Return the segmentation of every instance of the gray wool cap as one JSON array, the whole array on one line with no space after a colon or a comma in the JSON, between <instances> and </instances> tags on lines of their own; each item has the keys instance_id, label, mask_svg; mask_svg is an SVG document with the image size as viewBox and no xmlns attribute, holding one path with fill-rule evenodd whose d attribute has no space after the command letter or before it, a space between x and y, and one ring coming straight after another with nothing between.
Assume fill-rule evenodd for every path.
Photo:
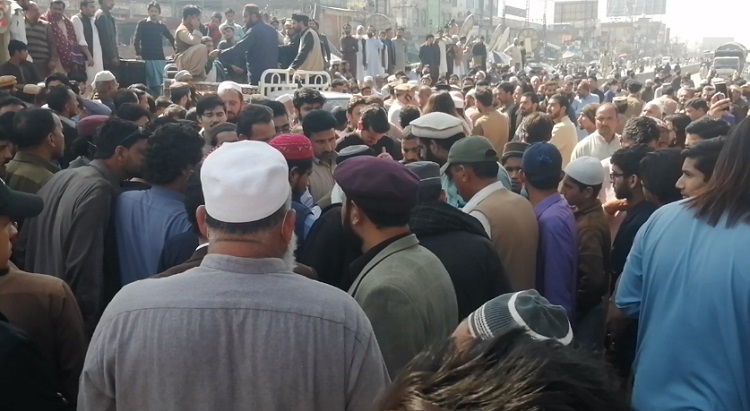
<instances>
[{"instance_id":1,"label":"gray wool cap","mask_svg":"<svg viewBox=\"0 0 750 411\"><path fill-rule=\"evenodd\" d=\"M523 328L529 336L536 340L555 340L564 345L568 345L572 342L573 334L565 309L558 305L553 305L534 289L501 295L487 302L468 316L468 325L471 335L475 338L481 340L488 340L516 328Z\"/></svg>"}]
</instances>

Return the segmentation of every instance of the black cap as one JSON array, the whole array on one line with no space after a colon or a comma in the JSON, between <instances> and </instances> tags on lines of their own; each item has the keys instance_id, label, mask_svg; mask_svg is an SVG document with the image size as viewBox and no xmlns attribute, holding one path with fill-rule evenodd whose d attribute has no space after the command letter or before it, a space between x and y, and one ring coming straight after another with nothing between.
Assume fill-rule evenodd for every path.
<instances>
[{"instance_id":1,"label":"black cap","mask_svg":"<svg viewBox=\"0 0 750 411\"><path fill-rule=\"evenodd\" d=\"M4 181L0 179L0 215L9 217L14 220L19 219L24 219L37 216L43 209L44 203L41 197L33 194L29 194L14 190L7 186Z\"/></svg>"},{"instance_id":2,"label":"black cap","mask_svg":"<svg viewBox=\"0 0 750 411\"><path fill-rule=\"evenodd\" d=\"M342 163L344 161L355 157L362 156L368 156L375 157L376 155L375 151L371 148L365 145L355 145L346 147L339 151L336 160L337 165Z\"/></svg>"}]
</instances>

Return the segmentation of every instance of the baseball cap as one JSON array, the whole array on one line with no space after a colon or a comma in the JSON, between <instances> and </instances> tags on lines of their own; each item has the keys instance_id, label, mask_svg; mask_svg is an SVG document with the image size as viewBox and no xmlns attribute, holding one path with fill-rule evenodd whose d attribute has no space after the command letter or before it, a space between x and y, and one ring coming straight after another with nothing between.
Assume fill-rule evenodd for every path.
<instances>
[{"instance_id":1,"label":"baseball cap","mask_svg":"<svg viewBox=\"0 0 750 411\"><path fill-rule=\"evenodd\" d=\"M209 154L204 161L201 170L201 178L207 214L219 221L229 223L239 223L259 221L270 216L277 211L290 199L291 187L288 180L288 166L286 160L279 150L264 142L246 140L223 145Z\"/></svg>"},{"instance_id":2,"label":"baseball cap","mask_svg":"<svg viewBox=\"0 0 750 411\"><path fill-rule=\"evenodd\" d=\"M13 190L7 186L4 180L0 179L0 215L7 216L14 220L30 218L37 216L42 211L44 204L42 198L36 195Z\"/></svg>"},{"instance_id":3,"label":"baseball cap","mask_svg":"<svg viewBox=\"0 0 750 411\"><path fill-rule=\"evenodd\" d=\"M524 153L522 163L522 169L527 181L532 183L547 181L555 178L559 179L562 171L562 156L558 148L552 144L547 142L542 142L530 145Z\"/></svg>"},{"instance_id":4,"label":"baseball cap","mask_svg":"<svg viewBox=\"0 0 750 411\"><path fill-rule=\"evenodd\" d=\"M550 340L555 340L564 345L568 345L572 342L573 334L565 309L561 306L552 304L535 290L531 289L514 293L503 294L485 303L467 317L467 322L470 333L477 340L488 340L517 328L522 328L532 338L539 341Z\"/></svg>"},{"instance_id":5,"label":"baseball cap","mask_svg":"<svg viewBox=\"0 0 750 411\"><path fill-rule=\"evenodd\" d=\"M483 163L484 162L498 161L498 154L495 150L491 142L486 138L482 136L468 136L457 141L451 148L448 155L448 159L441 169L443 173L447 170L450 165L461 164Z\"/></svg>"}]
</instances>

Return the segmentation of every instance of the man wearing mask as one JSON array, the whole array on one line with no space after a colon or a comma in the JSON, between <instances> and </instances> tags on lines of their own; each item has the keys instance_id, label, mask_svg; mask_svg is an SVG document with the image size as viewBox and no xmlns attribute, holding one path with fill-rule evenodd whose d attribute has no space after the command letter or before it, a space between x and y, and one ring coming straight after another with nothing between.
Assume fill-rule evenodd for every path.
<instances>
[{"instance_id":1,"label":"man wearing mask","mask_svg":"<svg viewBox=\"0 0 750 411\"><path fill-rule=\"evenodd\" d=\"M310 20L309 16L298 14L293 14L292 18L295 32L300 35L300 45L296 56L288 69L288 74L293 75L297 70L316 71L323 71L325 68L325 61L323 55L323 51L319 37L316 31L311 29L308 24Z\"/></svg>"},{"instance_id":2,"label":"man wearing mask","mask_svg":"<svg viewBox=\"0 0 750 411\"><path fill-rule=\"evenodd\" d=\"M95 21L99 34L102 51L102 57L104 69L111 71L119 78L119 71L120 61L118 47L116 23L114 18L111 13L116 0L99 0L100 8L95 14Z\"/></svg>"},{"instance_id":3,"label":"man wearing mask","mask_svg":"<svg viewBox=\"0 0 750 411\"><path fill-rule=\"evenodd\" d=\"M242 11L249 32L242 39L233 46L219 52L225 61L245 61L247 71L247 81L253 85L259 84L263 71L270 69L274 69L278 67L279 54L278 35L275 29L263 21L259 8L253 4L247 4Z\"/></svg>"},{"instance_id":4,"label":"man wearing mask","mask_svg":"<svg viewBox=\"0 0 750 411\"><path fill-rule=\"evenodd\" d=\"M352 27L348 23L343 26L344 34L340 40L342 56L342 59L348 63L351 73L354 78L357 78L358 74L357 72L358 68L357 55L359 51L359 46L360 42L351 34Z\"/></svg>"}]
</instances>

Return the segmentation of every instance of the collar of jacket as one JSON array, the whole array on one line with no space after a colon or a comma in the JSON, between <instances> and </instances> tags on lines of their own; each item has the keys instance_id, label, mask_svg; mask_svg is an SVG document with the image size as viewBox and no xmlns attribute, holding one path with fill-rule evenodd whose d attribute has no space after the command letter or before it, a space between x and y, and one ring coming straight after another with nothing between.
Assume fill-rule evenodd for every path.
<instances>
[{"instance_id":1,"label":"collar of jacket","mask_svg":"<svg viewBox=\"0 0 750 411\"><path fill-rule=\"evenodd\" d=\"M576 218L587 215L598 210L602 210L602 205L600 199L594 199L590 204L585 206L582 208L575 211L574 214Z\"/></svg>"},{"instance_id":2,"label":"collar of jacket","mask_svg":"<svg viewBox=\"0 0 750 411\"><path fill-rule=\"evenodd\" d=\"M381 251L365 265L364 269L360 272L349 290L349 295L355 295L356 292L360 284L364 278L372 269L389 256L404 250L415 246L419 244L419 242L415 234L412 233L389 244L386 248Z\"/></svg>"}]
</instances>

